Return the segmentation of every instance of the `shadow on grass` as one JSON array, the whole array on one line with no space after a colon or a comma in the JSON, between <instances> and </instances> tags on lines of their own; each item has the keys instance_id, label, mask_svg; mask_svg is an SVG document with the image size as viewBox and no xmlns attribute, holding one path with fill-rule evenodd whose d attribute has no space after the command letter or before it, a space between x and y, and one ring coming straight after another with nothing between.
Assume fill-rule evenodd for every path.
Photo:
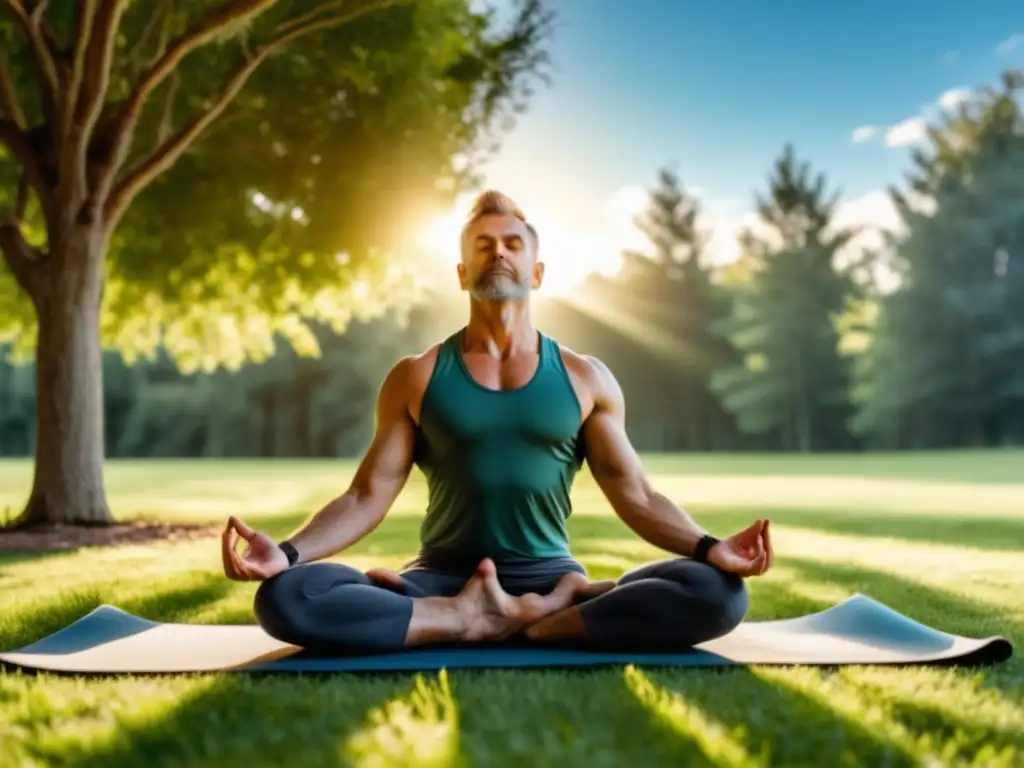
<instances>
[{"instance_id":1,"label":"shadow on grass","mask_svg":"<svg viewBox=\"0 0 1024 768\"><path fill-rule=\"evenodd\" d=\"M52 559L62 556L68 556L74 553L69 551L59 550L46 550L24 551L16 550L18 551L0 551L0 579L6 577L2 570L4 567Z\"/></svg>"},{"instance_id":2,"label":"shadow on grass","mask_svg":"<svg viewBox=\"0 0 1024 768\"><path fill-rule=\"evenodd\" d=\"M173 699L151 696L139 703L116 709L118 721L108 740L72 741L48 740L27 745L37 759L82 768L112 768L116 766L221 765L276 766L347 765L347 742L361 730L375 726L366 717L389 700L409 692L409 678L379 678L359 684L338 685L336 681L292 678L286 680L250 678L240 674L179 677L167 684Z\"/></svg>"},{"instance_id":3,"label":"shadow on grass","mask_svg":"<svg viewBox=\"0 0 1024 768\"><path fill-rule=\"evenodd\" d=\"M806 581L838 585L851 593L861 592L922 623L943 631L970 637L1003 635L1014 644L1015 655L1006 662L976 674L970 668L961 671L971 676L980 687L996 691L1001 698L1022 707L1020 693L1024 669L1020 651L1024 638L1024 622L1012 616L995 614L990 608L966 598L912 581L898 575L860 566L832 565L809 559L789 557L784 561ZM893 715L907 730L920 736L928 734L956 744L961 758L970 759L988 745L998 750L1009 748L1024 749L1024 728L1004 726L970 719L969 714L946 711L928 704L898 697L892 704ZM886 689L864 684L867 695L882 698L891 696ZM817 611L829 606L822 600Z\"/></svg>"},{"instance_id":4,"label":"shadow on grass","mask_svg":"<svg viewBox=\"0 0 1024 768\"><path fill-rule=\"evenodd\" d=\"M646 704L670 729L691 729L702 721L691 713L699 713L737 739L745 755L755 756L770 747L772 764L797 765L835 765L854 762L865 765L899 765L918 764L912 750L885 735L886 728L871 728L801 691L760 677L755 668L732 667L714 671L660 669L649 674L651 682L662 690L646 686L648 698L665 704L666 692L674 694L675 719L661 712L648 700ZM843 588L851 594L860 591L921 622L946 631L971 636L995 633L1020 639L1022 627L1017 620L997 618L975 603L888 573L852 566L833 566L806 559L786 558L785 562L811 590L815 583ZM854 701L875 701L888 707L893 728L901 727L920 743L931 741L930 750L950 749L967 762L986 756L983 750L1020 749L1024 744L1022 729L978 720L910 699L913 689L902 697L884 688L858 683L854 675L840 684L857 689ZM811 613L829 608L834 601L815 598L779 583L760 595L760 613L773 618ZM1010 701L1022 678L1019 658L1013 660L978 673L968 668L961 672ZM850 668L821 668L811 673L828 679ZM782 737L787 730L799 735L796 740Z\"/></svg>"},{"instance_id":5,"label":"shadow on grass","mask_svg":"<svg viewBox=\"0 0 1024 768\"><path fill-rule=\"evenodd\" d=\"M960 515L940 514L933 515L909 514L839 512L827 510L821 511L771 511L770 517L777 524L837 534L847 534L996 550L1019 550L1024 537L1024 518L1012 518L1005 516ZM755 519L758 513L755 509L748 514Z\"/></svg>"},{"instance_id":6,"label":"shadow on grass","mask_svg":"<svg viewBox=\"0 0 1024 768\"><path fill-rule=\"evenodd\" d=\"M850 716L798 690L763 679L750 668L736 667L702 674L691 671L652 671L627 669L624 675L626 695L647 712L664 737L683 736L688 743L697 742L712 764L738 764L808 766L840 765L906 766L919 764L912 752ZM687 753L684 749L679 756L683 760Z\"/></svg>"},{"instance_id":7,"label":"shadow on grass","mask_svg":"<svg viewBox=\"0 0 1024 768\"><path fill-rule=\"evenodd\" d=\"M623 691L623 675L630 675L630 670L619 667L592 670L554 671L462 671L454 677L460 710L463 714L463 750L472 765L597 765L678 766L734 764L710 758L701 734L671 727L628 691ZM495 757L493 744L503 744L501 758Z\"/></svg>"},{"instance_id":8,"label":"shadow on grass","mask_svg":"<svg viewBox=\"0 0 1024 768\"><path fill-rule=\"evenodd\" d=\"M422 517L394 513L387 516L377 529L347 550L345 554L394 556L411 555L417 551L419 544L419 534ZM241 518L254 528L267 534L278 541L292 534L311 518L311 514L306 511L279 515L264 515L247 518L242 514Z\"/></svg>"},{"instance_id":9,"label":"shadow on grass","mask_svg":"<svg viewBox=\"0 0 1024 768\"><path fill-rule=\"evenodd\" d=\"M1012 724L981 723L961 713L951 712L930 704L903 699L892 702L893 716L909 731L921 734L929 734L938 740L957 742L961 756L966 758L985 751L998 753L1007 750L1015 750L1019 753L1024 753L1024 726L1018 721Z\"/></svg>"},{"instance_id":10,"label":"shadow on grass","mask_svg":"<svg viewBox=\"0 0 1024 768\"><path fill-rule=\"evenodd\" d=\"M699 522L720 536L727 536L745 528L759 518L767 517L778 527L788 526L834 534L898 539L906 541L1013 551L1020 549L1020 542L1024 540L1024 518L910 514L870 514L821 510L773 510L769 513L759 508L732 508L703 511L695 508L691 512ZM594 541L613 539L640 541L622 521L612 514L605 515L584 514L572 516L569 526L574 552L581 554L592 552L595 548Z\"/></svg>"},{"instance_id":11,"label":"shadow on grass","mask_svg":"<svg viewBox=\"0 0 1024 768\"><path fill-rule=\"evenodd\" d=\"M799 691L764 679L748 667L705 669L679 668L638 669L630 667L621 673L630 708L642 710L648 717L645 739L664 741L671 764L820 766L848 764L853 757L857 765L915 765L915 757L905 748L836 709ZM774 584L758 600L760 618L777 618L810 614L830 606L780 584ZM694 751L699 752L703 760L694 760Z\"/></svg>"},{"instance_id":12,"label":"shadow on grass","mask_svg":"<svg viewBox=\"0 0 1024 768\"><path fill-rule=\"evenodd\" d=\"M463 720L463 750L473 764L513 764L583 765L588 762L622 765L839 765L855 756L857 765L913 765L913 756L891 740L815 698L759 678L748 668L664 670L657 672L632 666L564 671L516 670L460 670L453 677ZM488 753L488 745L504 743L501 762Z\"/></svg>"}]
</instances>

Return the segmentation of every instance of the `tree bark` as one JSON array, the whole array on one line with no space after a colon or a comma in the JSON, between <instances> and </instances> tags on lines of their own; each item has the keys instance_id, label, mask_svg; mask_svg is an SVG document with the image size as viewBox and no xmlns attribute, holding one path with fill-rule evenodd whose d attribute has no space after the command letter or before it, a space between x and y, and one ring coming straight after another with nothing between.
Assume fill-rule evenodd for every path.
<instances>
[{"instance_id":1,"label":"tree bark","mask_svg":"<svg viewBox=\"0 0 1024 768\"><path fill-rule=\"evenodd\" d=\"M59 524L99 525L114 523L106 498L103 473L104 441L103 388L99 317L103 288L105 240L101 224L70 229L51 249L46 277L34 296L38 319L38 337L36 357L36 389L37 393L35 470L32 493L16 525Z\"/></svg>"}]
</instances>

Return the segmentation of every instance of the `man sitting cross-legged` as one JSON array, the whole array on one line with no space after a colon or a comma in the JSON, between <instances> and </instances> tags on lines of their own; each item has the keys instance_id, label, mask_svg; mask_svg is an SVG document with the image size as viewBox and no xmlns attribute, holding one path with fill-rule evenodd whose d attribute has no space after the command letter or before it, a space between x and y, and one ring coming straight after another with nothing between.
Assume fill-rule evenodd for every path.
<instances>
[{"instance_id":1,"label":"man sitting cross-legged","mask_svg":"<svg viewBox=\"0 0 1024 768\"><path fill-rule=\"evenodd\" d=\"M232 517L222 539L224 568L228 578L262 580L253 603L257 622L276 639L322 652L377 652L438 643L495 641L513 637L529 642L566 642L591 648L633 650L683 649L728 633L740 623L748 610L744 578L763 574L773 563L768 521L761 520L723 540L712 537L680 508L653 489L626 434L623 393L610 371L599 360L572 352L533 328L529 307L530 292L541 285L545 265L537 259L538 234L516 205L499 192L481 194L463 231L458 277L471 298L467 326L418 356L400 360L386 377L378 395L376 434L347 491L321 509L298 531L281 544ZM617 515L642 539L674 555L631 571L615 582L591 582L570 551L566 529L573 480L584 459ZM415 465L424 472L429 493L418 556L399 573L379 568L365 572L326 559L344 551L380 525ZM244 553L236 551L239 536L248 543Z\"/></svg>"}]
</instances>

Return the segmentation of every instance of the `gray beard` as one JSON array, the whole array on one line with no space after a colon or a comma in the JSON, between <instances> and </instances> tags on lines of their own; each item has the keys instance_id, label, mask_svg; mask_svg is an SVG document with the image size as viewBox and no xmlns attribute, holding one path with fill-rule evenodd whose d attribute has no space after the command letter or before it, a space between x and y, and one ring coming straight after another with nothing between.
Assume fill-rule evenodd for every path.
<instances>
[{"instance_id":1,"label":"gray beard","mask_svg":"<svg viewBox=\"0 0 1024 768\"><path fill-rule=\"evenodd\" d=\"M524 300L530 295L530 285L522 283L514 284L507 281L503 282L490 282L490 278L486 276L469 289L470 296L479 301L505 301Z\"/></svg>"}]
</instances>

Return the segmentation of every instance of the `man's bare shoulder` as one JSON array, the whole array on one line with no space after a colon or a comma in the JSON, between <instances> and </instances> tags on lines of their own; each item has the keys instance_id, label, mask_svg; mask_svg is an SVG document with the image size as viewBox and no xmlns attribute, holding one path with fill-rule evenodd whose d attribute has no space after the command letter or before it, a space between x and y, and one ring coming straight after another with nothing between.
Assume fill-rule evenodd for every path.
<instances>
[{"instance_id":1,"label":"man's bare shoulder","mask_svg":"<svg viewBox=\"0 0 1024 768\"><path fill-rule=\"evenodd\" d=\"M386 376L381 386L379 398L382 404L386 403L397 412L407 413L417 424L424 394L431 379L437 359L440 344L436 344L421 353L400 358L392 367Z\"/></svg>"},{"instance_id":2,"label":"man's bare shoulder","mask_svg":"<svg viewBox=\"0 0 1024 768\"><path fill-rule=\"evenodd\" d=\"M586 386L596 403L610 398L616 400L621 399L621 391L614 375L608 366L600 359L592 355L581 354L564 345L560 345L561 356L564 364L571 377Z\"/></svg>"},{"instance_id":3,"label":"man's bare shoulder","mask_svg":"<svg viewBox=\"0 0 1024 768\"><path fill-rule=\"evenodd\" d=\"M419 354L405 356L399 359L390 370L385 380L385 386L391 386L411 392L421 391L425 388L431 377L436 363L440 344L435 344Z\"/></svg>"}]
</instances>

